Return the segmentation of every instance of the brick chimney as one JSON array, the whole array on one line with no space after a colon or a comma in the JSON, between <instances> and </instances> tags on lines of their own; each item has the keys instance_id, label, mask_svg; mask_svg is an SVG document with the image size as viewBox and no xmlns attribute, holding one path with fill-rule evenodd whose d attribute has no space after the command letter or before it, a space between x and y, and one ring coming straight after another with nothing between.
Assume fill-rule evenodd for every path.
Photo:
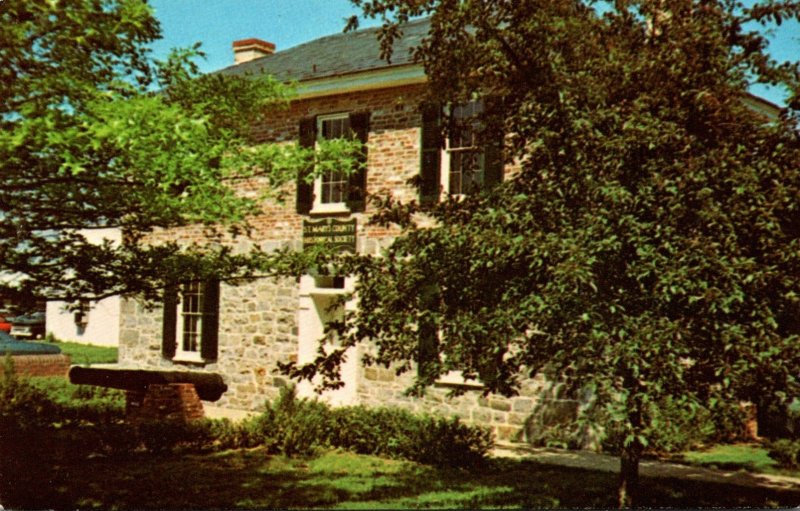
<instances>
[{"instance_id":1,"label":"brick chimney","mask_svg":"<svg viewBox=\"0 0 800 511\"><path fill-rule=\"evenodd\" d=\"M238 40L233 42L233 47L235 64L241 64L265 56L275 53L275 44L255 38L248 39Z\"/></svg>"}]
</instances>

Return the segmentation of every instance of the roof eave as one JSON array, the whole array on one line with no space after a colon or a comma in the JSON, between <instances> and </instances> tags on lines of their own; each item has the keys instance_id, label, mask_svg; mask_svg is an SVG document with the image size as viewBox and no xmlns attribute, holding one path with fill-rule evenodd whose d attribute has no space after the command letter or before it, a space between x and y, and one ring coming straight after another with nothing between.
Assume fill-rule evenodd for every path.
<instances>
[{"instance_id":1,"label":"roof eave","mask_svg":"<svg viewBox=\"0 0 800 511\"><path fill-rule=\"evenodd\" d=\"M297 99L304 99L334 95L352 92L358 92L425 83L427 79L423 67L418 64L407 64L356 72L311 79L299 82L297 86Z\"/></svg>"}]
</instances>

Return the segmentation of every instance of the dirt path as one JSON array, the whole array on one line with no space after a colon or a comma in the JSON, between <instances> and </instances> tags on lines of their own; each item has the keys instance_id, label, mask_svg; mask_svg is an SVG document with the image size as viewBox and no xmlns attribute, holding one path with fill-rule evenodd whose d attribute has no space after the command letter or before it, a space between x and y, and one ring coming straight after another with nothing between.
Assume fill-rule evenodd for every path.
<instances>
[{"instance_id":1,"label":"dirt path","mask_svg":"<svg viewBox=\"0 0 800 511\"><path fill-rule=\"evenodd\" d=\"M642 460L640 467L640 474L645 477L672 478L738 485L738 486L795 490L800 491L800 479L786 476L753 473L742 471L731 471L690 466L654 460ZM613 456L587 451L574 451L545 448L536 448L525 444L507 443L497 443L492 455L499 457L527 458L539 463L612 472L619 472L619 459Z\"/></svg>"}]
</instances>

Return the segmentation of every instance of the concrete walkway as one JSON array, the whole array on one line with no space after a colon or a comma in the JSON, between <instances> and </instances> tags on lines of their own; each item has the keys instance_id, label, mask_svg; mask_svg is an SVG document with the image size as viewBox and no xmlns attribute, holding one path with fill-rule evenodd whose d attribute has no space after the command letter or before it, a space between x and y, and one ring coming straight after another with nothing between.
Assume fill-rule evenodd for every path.
<instances>
[{"instance_id":1,"label":"concrete walkway","mask_svg":"<svg viewBox=\"0 0 800 511\"><path fill-rule=\"evenodd\" d=\"M685 479L727 484L757 488L769 488L800 491L800 478L776 475L754 473L742 471L731 471L699 467L648 459L640 462L640 475L644 477ZM534 447L524 444L498 442L492 454L497 457L522 458L544 464L619 473L619 457L587 451L576 451Z\"/></svg>"}]
</instances>

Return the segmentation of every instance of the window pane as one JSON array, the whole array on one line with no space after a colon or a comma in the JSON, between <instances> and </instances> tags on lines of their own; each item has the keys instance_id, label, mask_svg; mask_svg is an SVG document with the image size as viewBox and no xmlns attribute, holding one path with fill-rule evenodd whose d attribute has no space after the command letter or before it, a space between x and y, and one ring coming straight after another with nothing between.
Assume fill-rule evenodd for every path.
<instances>
[{"instance_id":1,"label":"window pane","mask_svg":"<svg viewBox=\"0 0 800 511\"><path fill-rule=\"evenodd\" d=\"M347 180L347 176L342 172L330 171L324 173L321 179L322 181L322 192L321 203L334 203L343 202L346 200Z\"/></svg>"},{"instance_id":2,"label":"window pane","mask_svg":"<svg viewBox=\"0 0 800 511\"><path fill-rule=\"evenodd\" d=\"M320 203L325 204L346 202L347 189L348 181L343 172L333 171L327 171L321 177L321 186ZM342 138L350 135L350 120L348 115L341 115L343 116L321 120L320 132L323 139L329 139Z\"/></svg>"},{"instance_id":3,"label":"window pane","mask_svg":"<svg viewBox=\"0 0 800 511\"><path fill-rule=\"evenodd\" d=\"M448 172L448 193L453 194L467 194L478 190L484 182L484 150L478 143L478 133L481 127L479 116L483 111L483 104L479 102L470 102L470 103L454 106L451 111L452 123L447 149L450 162Z\"/></svg>"},{"instance_id":4,"label":"window pane","mask_svg":"<svg viewBox=\"0 0 800 511\"><path fill-rule=\"evenodd\" d=\"M342 117L322 120L321 133L323 139L330 139L341 138L347 135L350 130L350 124L348 115Z\"/></svg>"},{"instance_id":5,"label":"window pane","mask_svg":"<svg viewBox=\"0 0 800 511\"><path fill-rule=\"evenodd\" d=\"M182 329L181 350L187 352L195 352L199 351L200 334L202 326L202 317L203 305L202 288L200 282L190 282L183 285L182 294L182 306L181 313Z\"/></svg>"}]
</instances>

